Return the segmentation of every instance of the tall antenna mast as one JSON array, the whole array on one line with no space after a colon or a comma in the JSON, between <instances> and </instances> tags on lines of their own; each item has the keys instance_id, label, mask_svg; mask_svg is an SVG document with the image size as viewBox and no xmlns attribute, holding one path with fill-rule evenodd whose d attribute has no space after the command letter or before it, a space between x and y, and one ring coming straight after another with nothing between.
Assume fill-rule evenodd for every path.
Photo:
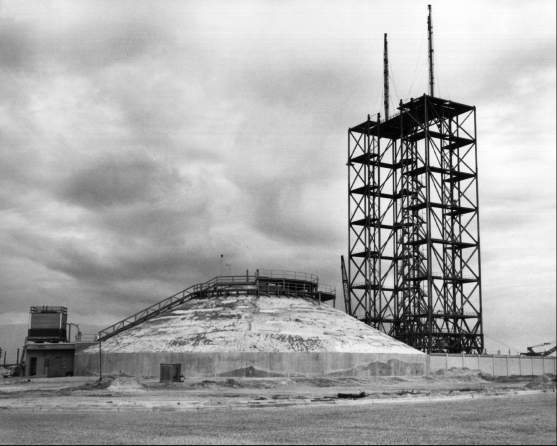
<instances>
[{"instance_id":1,"label":"tall antenna mast","mask_svg":"<svg viewBox=\"0 0 557 446\"><path fill-rule=\"evenodd\" d=\"M430 96L434 96L434 77L433 56L433 33L432 24L431 9L431 5L428 5L428 43L429 65L429 78Z\"/></svg>"},{"instance_id":2,"label":"tall antenna mast","mask_svg":"<svg viewBox=\"0 0 557 446\"><path fill-rule=\"evenodd\" d=\"M389 73L388 68L388 53L387 32L384 35L384 102L385 120L389 120L389 82L388 77Z\"/></svg>"}]
</instances>

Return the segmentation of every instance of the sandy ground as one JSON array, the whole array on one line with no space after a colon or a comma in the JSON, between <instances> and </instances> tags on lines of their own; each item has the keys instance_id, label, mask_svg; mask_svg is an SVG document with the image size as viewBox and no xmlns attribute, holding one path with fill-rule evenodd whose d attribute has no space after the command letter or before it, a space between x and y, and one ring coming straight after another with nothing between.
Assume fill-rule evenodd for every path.
<instances>
[{"instance_id":1,"label":"sandy ground","mask_svg":"<svg viewBox=\"0 0 557 446\"><path fill-rule=\"evenodd\" d=\"M96 377L84 377L31 379L13 378L0 381L0 414L5 410L60 411L69 410L74 412L109 411L182 411L225 407L229 408L303 406L350 406L442 401L449 399L472 399L505 397L511 395L528 395L542 392L555 394L555 377L514 377L493 379L465 369L455 369L447 373L424 377L333 378L225 378L188 380L182 383L162 384L152 380L139 381L132 377L107 377L100 382Z\"/></svg>"},{"instance_id":2,"label":"sandy ground","mask_svg":"<svg viewBox=\"0 0 557 446\"><path fill-rule=\"evenodd\" d=\"M0 380L0 444L313 444L556 444L555 379L549 376L528 378L516 377L493 379L469 370L455 369L444 374L427 377L337 378L290 379L276 378L226 378L211 380L188 380L182 383L162 384L152 380L139 381L131 377L107 377L100 382L96 377L33 379L12 378Z\"/></svg>"},{"instance_id":3,"label":"sandy ground","mask_svg":"<svg viewBox=\"0 0 557 446\"><path fill-rule=\"evenodd\" d=\"M435 402L429 401L404 402L392 404L272 407L260 408L217 408L182 411L98 411L76 412L72 410L37 411L26 409L0 411L0 444L23 444L555 444L556 398L553 392L526 395L518 394L462 400L450 398Z\"/></svg>"}]
</instances>

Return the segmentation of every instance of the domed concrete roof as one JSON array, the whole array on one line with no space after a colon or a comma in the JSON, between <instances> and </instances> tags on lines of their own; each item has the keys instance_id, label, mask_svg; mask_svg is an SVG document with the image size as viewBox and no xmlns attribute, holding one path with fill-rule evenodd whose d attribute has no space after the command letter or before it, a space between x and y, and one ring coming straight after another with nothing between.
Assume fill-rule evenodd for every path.
<instances>
[{"instance_id":1,"label":"domed concrete roof","mask_svg":"<svg viewBox=\"0 0 557 446\"><path fill-rule=\"evenodd\" d=\"M171 352L327 352L420 354L421 352L383 333L332 307L308 298L278 296L230 295L203 299L192 299L181 306L113 336L102 343L102 351L109 353ZM89 347L91 351L97 347Z\"/></svg>"}]
</instances>

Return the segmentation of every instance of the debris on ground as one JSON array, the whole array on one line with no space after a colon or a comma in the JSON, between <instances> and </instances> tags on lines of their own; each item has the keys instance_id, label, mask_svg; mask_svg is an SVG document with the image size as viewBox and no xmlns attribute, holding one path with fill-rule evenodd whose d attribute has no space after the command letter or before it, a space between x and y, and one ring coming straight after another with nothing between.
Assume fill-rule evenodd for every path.
<instances>
[{"instance_id":1,"label":"debris on ground","mask_svg":"<svg viewBox=\"0 0 557 446\"><path fill-rule=\"evenodd\" d=\"M343 399L352 399L363 398L367 396L365 392L361 391L363 392L355 393L338 393L337 396L338 398Z\"/></svg>"},{"instance_id":2,"label":"debris on ground","mask_svg":"<svg viewBox=\"0 0 557 446\"><path fill-rule=\"evenodd\" d=\"M119 392L142 392L146 391L146 390L136 377L118 376L113 380L107 388L107 390Z\"/></svg>"},{"instance_id":3,"label":"debris on ground","mask_svg":"<svg viewBox=\"0 0 557 446\"><path fill-rule=\"evenodd\" d=\"M183 382L161 383L153 377L141 379L128 376L104 376L101 381L94 377L48 378L23 381L19 379L5 379L0 388L0 409L52 410L57 408L61 410L185 410L215 407L280 407L293 405L385 403L403 400L424 401L443 401L450 398L510 397L523 394L555 391L556 380L553 375L530 377L486 377L470 370L455 370L449 370L450 376L435 375L429 376L406 376L402 379L394 376L360 377L302 377L290 378L222 377L187 379Z\"/></svg>"}]
</instances>

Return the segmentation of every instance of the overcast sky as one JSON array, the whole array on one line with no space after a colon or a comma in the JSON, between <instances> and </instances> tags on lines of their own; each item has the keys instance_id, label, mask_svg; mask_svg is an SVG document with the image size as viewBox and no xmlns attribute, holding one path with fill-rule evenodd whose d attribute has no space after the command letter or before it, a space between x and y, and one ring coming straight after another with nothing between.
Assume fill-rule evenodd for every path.
<instances>
[{"instance_id":1,"label":"overcast sky","mask_svg":"<svg viewBox=\"0 0 557 446\"><path fill-rule=\"evenodd\" d=\"M340 288L339 256L347 250L346 130L382 109L382 33L389 32L392 104L427 91L427 2L411 1L179 1L4 1L0 2L0 325L26 321L30 304L67 305L73 322L101 325L111 323L157 300L219 273L219 255L223 253L232 273L269 267L317 273L323 282ZM556 282L555 197L556 127L555 1L433 1L437 95L477 106L484 321L488 349L523 349L528 345L555 339Z\"/></svg>"}]
</instances>

